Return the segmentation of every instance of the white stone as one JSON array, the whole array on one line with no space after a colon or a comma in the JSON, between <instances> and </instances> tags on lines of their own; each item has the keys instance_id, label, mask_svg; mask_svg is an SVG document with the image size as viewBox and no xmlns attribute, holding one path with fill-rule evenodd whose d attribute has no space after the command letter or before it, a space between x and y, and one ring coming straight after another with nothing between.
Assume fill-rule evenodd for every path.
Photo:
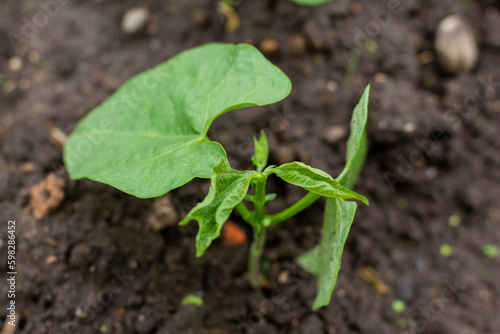
<instances>
[{"instance_id":1,"label":"white stone","mask_svg":"<svg viewBox=\"0 0 500 334\"><path fill-rule=\"evenodd\" d=\"M476 65L478 58L478 48L476 40L472 31L468 24L461 18L455 15L451 15L443 19L438 26L436 33L435 47L439 62L445 71L451 73L455 73L459 71L472 69Z\"/></svg>"},{"instance_id":2,"label":"white stone","mask_svg":"<svg viewBox=\"0 0 500 334\"><path fill-rule=\"evenodd\" d=\"M121 26L123 31L128 34L135 34L141 31L145 28L148 21L150 17L150 13L148 9L143 7L136 7L128 10L125 14L122 20Z\"/></svg>"}]
</instances>

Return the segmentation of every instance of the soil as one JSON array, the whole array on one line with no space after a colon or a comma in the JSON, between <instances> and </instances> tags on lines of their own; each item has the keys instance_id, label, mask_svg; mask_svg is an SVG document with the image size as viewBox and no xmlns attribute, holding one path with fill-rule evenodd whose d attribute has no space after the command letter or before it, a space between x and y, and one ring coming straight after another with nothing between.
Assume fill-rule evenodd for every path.
<instances>
[{"instance_id":1,"label":"soil","mask_svg":"<svg viewBox=\"0 0 500 334\"><path fill-rule=\"evenodd\" d=\"M500 3L496 1L391 1L339 0L317 8L300 7L287 0L234 1L241 27L229 33L214 0L154 0L140 2L153 13L145 32L129 37L120 28L121 18L137 1L60 1L43 21L44 2L5 0L0 3L0 71L10 79L0 89L0 209L2 221L15 220L17 244L16 333L330 333L500 333L500 259L486 257L481 250L485 244L500 244L500 136ZM295 218L269 229L264 261L267 286L259 292L250 288L245 276L249 242L229 247L218 239L201 259L195 257L196 222L182 228L175 224L176 217L182 217L207 193L207 180L198 180L159 199L140 200L105 185L87 180L70 181L62 163L60 148L51 142L49 134L54 126L69 134L78 121L133 75L162 62L184 49L213 41L261 44L270 60L290 76L294 87L290 96L277 105L230 112L216 121L208 135L224 144L234 168L250 168L251 137L264 127L271 139L271 164L297 159L337 176L343 167L346 137L323 133L332 126L347 128L352 110L367 83L372 83L368 136L370 153L355 190L369 198L370 206L360 205L345 248L341 273L330 305L314 313L311 308L316 289L315 279L295 265L295 258L316 244L319 237L324 202L319 201ZM453 75L444 74L433 56L434 32L441 18L451 14L461 14L472 27L479 45L480 59L474 70ZM40 219L33 218L29 191L52 173L64 180L64 200ZM268 190L279 193L269 210L278 211L301 197L302 191L273 179ZM1 231L1 271L7 273L7 227ZM203 297L203 307L181 304L188 293ZM391 306L394 298L406 302L406 310L397 314ZM449 244L454 251L448 258L439 255L442 244ZM3 306L8 304L6 282L3 278L0 293ZM252 237L238 214L231 219ZM6 322L7 307L0 308L0 317ZM357 67L353 58L359 52L361 58Z\"/></svg>"}]
</instances>

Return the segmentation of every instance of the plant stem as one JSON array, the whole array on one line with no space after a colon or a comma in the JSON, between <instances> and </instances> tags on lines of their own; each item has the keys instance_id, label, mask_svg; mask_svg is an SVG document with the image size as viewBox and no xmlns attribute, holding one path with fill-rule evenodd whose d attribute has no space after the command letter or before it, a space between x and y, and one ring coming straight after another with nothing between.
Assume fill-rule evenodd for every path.
<instances>
[{"instance_id":1,"label":"plant stem","mask_svg":"<svg viewBox=\"0 0 500 334\"><path fill-rule=\"evenodd\" d=\"M266 182L266 178L263 174L261 179L259 177L255 186L254 205L253 218L252 216L253 223L258 224L256 225L261 225L265 215L265 211L266 195L265 190Z\"/></svg>"},{"instance_id":2,"label":"plant stem","mask_svg":"<svg viewBox=\"0 0 500 334\"><path fill-rule=\"evenodd\" d=\"M235 208L239 212L245 222L250 222L252 214L243 202L241 202L237 204Z\"/></svg>"},{"instance_id":3,"label":"plant stem","mask_svg":"<svg viewBox=\"0 0 500 334\"><path fill-rule=\"evenodd\" d=\"M315 202L320 196L311 192L310 192L304 196L304 197L294 204L288 208L276 214L266 217L266 226L274 225L287 219L295 215L303 210Z\"/></svg>"},{"instance_id":4,"label":"plant stem","mask_svg":"<svg viewBox=\"0 0 500 334\"><path fill-rule=\"evenodd\" d=\"M251 285L255 288L259 288L261 285L261 256L264 248L266 235L266 227L254 225L253 227L254 233L254 239L251 245L249 257L248 268L249 281Z\"/></svg>"},{"instance_id":5,"label":"plant stem","mask_svg":"<svg viewBox=\"0 0 500 334\"><path fill-rule=\"evenodd\" d=\"M266 232L266 228L263 223L265 216L265 211L266 195L265 191L266 181L266 176L262 175L262 177L258 179L255 186L254 205L254 210L252 213L251 222L254 232L254 239L251 245L249 256L249 262L248 271L250 284L255 288L260 287L261 283L260 277L261 273L261 258L265 243Z\"/></svg>"}]
</instances>

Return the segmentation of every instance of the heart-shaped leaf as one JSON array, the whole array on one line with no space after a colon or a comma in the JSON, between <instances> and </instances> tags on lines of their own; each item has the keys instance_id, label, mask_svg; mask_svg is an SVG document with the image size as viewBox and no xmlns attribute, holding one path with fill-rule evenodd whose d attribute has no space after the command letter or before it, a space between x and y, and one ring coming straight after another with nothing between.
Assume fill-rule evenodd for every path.
<instances>
[{"instance_id":1,"label":"heart-shaped leaf","mask_svg":"<svg viewBox=\"0 0 500 334\"><path fill-rule=\"evenodd\" d=\"M330 175L323 171L309 166L300 162L293 162L284 164L275 168L273 171L279 177L285 181L292 184L303 188L318 195L328 197L350 199L357 199L362 201L363 203L368 204L367 199L363 196L356 193L342 186L337 180L333 179Z\"/></svg>"},{"instance_id":2,"label":"heart-shaped leaf","mask_svg":"<svg viewBox=\"0 0 500 334\"><path fill-rule=\"evenodd\" d=\"M211 174L211 183L208 194L204 200L193 208L189 213L179 224L183 225L187 224L190 220L197 220L200 227L196 239L197 257L202 256L213 240L219 236L222 226L227 220L234 207L243 200L248 190L252 178L256 175L256 171L240 171L232 169L228 163L227 159L223 158L218 165L213 168Z\"/></svg>"},{"instance_id":3,"label":"heart-shaped leaf","mask_svg":"<svg viewBox=\"0 0 500 334\"><path fill-rule=\"evenodd\" d=\"M301 266L308 271L317 276L318 281L317 294L312 309L316 309L328 305L337 280L338 273L340 269L342 255L344 247L350 228L352 224L357 206L355 202L344 201L343 199L335 198L328 198L325 209L324 220L320 242L315 248L299 257L298 261Z\"/></svg>"},{"instance_id":4,"label":"heart-shaped leaf","mask_svg":"<svg viewBox=\"0 0 500 334\"><path fill-rule=\"evenodd\" d=\"M215 118L226 111L250 106L265 105L279 101L289 94L291 87L288 77L270 62L254 47L244 44L208 44L181 53L168 61L129 80L108 99L85 117L78 125L65 145L64 159L72 179L87 178L108 184L130 194L143 198L159 196L190 181L195 177L208 178L211 170L226 154L221 145L206 138L207 132Z\"/></svg>"}]
</instances>

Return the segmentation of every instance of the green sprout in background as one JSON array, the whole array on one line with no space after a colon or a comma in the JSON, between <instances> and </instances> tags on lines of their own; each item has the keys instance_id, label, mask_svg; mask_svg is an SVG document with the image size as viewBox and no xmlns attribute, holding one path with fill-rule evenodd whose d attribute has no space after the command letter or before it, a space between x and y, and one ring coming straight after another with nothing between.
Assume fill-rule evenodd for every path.
<instances>
[{"instance_id":1,"label":"green sprout in background","mask_svg":"<svg viewBox=\"0 0 500 334\"><path fill-rule=\"evenodd\" d=\"M453 248L449 244L445 243L440 246L439 252L442 257L450 257L453 253Z\"/></svg>"},{"instance_id":2,"label":"green sprout in background","mask_svg":"<svg viewBox=\"0 0 500 334\"><path fill-rule=\"evenodd\" d=\"M493 244L487 244L482 247L482 253L488 257L492 259L495 259L499 257L500 253L499 247L497 245Z\"/></svg>"},{"instance_id":3,"label":"green sprout in background","mask_svg":"<svg viewBox=\"0 0 500 334\"><path fill-rule=\"evenodd\" d=\"M148 198L160 196L189 182L194 178L210 178L211 183L207 197L192 209L179 224L184 225L193 220L198 220L199 229L196 239L196 256L202 256L215 238L220 235L222 226L235 208L243 219L253 227L254 236L249 255L248 272L251 285L258 288L261 284L261 260L267 228L284 221L305 209L321 197L327 197L321 240L318 245L297 260L304 268L318 277L318 290L313 309L328 305L336 282L343 250L357 207L355 200L368 204L367 199L351 190L363 165L367 150L366 128L369 86L365 91L353 112L350 136L347 143L346 165L339 177L333 178L325 172L299 162L292 162L277 166L267 164L269 150L266 135L262 131L259 138L254 138L255 152L251 160L256 169L243 171L232 169L223 146L207 137L208 130L216 118L227 111L246 107L267 105L284 99L291 90L290 80L282 71L272 64L255 47L245 44L207 44L181 53L168 61L136 76L127 82L107 100L87 115L77 126L69 138L64 151L64 160L72 179L87 178L108 184L134 196ZM270 214L266 212L266 203L277 196L266 192L266 182L273 175L308 192L302 199L281 212Z\"/></svg>"},{"instance_id":4,"label":"green sprout in background","mask_svg":"<svg viewBox=\"0 0 500 334\"><path fill-rule=\"evenodd\" d=\"M203 306L204 302L202 297L192 294L187 294L183 299L181 303L183 304L181 305L190 305L199 307Z\"/></svg>"}]
</instances>

